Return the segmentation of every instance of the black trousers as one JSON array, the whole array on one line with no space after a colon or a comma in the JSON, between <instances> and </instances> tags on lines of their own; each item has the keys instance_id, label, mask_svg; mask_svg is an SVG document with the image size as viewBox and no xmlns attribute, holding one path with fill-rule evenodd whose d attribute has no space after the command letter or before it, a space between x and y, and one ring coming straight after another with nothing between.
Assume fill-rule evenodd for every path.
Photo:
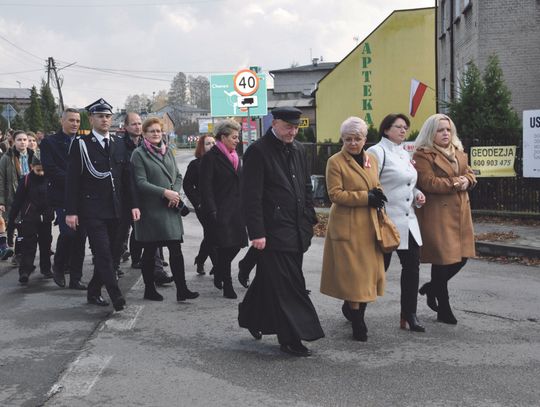
<instances>
[{"instance_id":1,"label":"black trousers","mask_svg":"<svg viewBox=\"0 0 540 407\"><path fill-rule=\"evenodd\" d=\"M115 269L119 268L121 256L127 249L127 244L129 237L129 231L132 224L131 211L124 211L119 221L117 235L113 247L113 265Z\"/></svg>"},{"instance_id":2,"label":"black trousers","mask_svg":"<svg viewBox=\"0 0 540 407\"><path fill-rule=\"evenodd\" d=\"M122 295L117 282L116 274L113 267L112 246L117 235L118 223L118 219L101 219L85 218L80 220L83 227L87 234L94 256L94 271L93 276L88 285L88 296L97 296L101 295L101 289L104 284L110 297L113 301Z\"/></svg>"},{"instance_id":3,"label":"black trousers","mask_svg":"<svg viewBox=\"0 0 540 407\"><path fill-rule=\"evenodd\" d=\"M204 226L204 220L202 216L199 211L196 211L196 215L199 221L203 227L203 239L200 244L199 251L195 259L196 264L204 264L208 257L210 257L213 266L216 266L217 262L217 256L215 248L210 244L207 235L208 231Z\"/></svg>"},{"instance_id":4,"label":"black trousers","mask_svg":"<svg viewBox=\"0 0 540 407\"><path fill-rule=\"evenodd\" d=\"M461 258L463 259L459 262L447 265L438 265L432 264L431 271L431 280L434 287L436 296L440 300L448 300L448 281L452 278L463 268L466 263L468 259L466 258Z\"/></svg>"},{"instance_id":5,"label":"black trousers","mask_svg":"<svg viewBox=\"0 0 540 407\"><path fill-rule=\"evenodd\" d=\"M417 297L419 282L419 267L420 263L419 258L419 247L416 241L409 231L408 242L408 250L398 250L396 251L401 263L402 268L400 281L401 287L401 312L404 314L409 314L416 313L417 309ZM388 268L391 261L392 253L384 253L384 260L385 272Z\"/></svg>"},{"instance_id":6,"label":"black trousers","mask_svg":"<svg viewBox=\"0 0 540 407\"><path fill-rule=\"evenodd\" d=\"M24 273L29 274L33 271L33 267L37 248L39 245L40 259L40 272L43 274L51 271L50 250L52 239L52 226L51 222L32 222L24 221L17 227L18 235L17 239L21 255L22 253L21 261L19 265L19 273Z\"/></svg>"},{"instance_id":7,"label":"black trousers","mask_svg":"<svg viewBox=\"0 0 540 407\"><path fill-rule=\"evenodd\" d=\"M131 255L131 259L132 263L140 262L142 258L143 244L135 239L135 234L134 229L132 229L129 240L129 250Z\"/></svg>"},{"instance_id":8,"label":"black trousers","mask_svg":"<svg viewBox=\"0 0 540 407\"><path fill-rule=\"evenodd\" d=\"M65 210L61 208L55 208L56 218L56 223L59 228L59 235L57 239L56 248L54 258L54 270L61 274L69 266L70 274L70 282L80 281L82 277L82 271L85 254L86 234L83 228L78 228L76 231L68 227L65 222Z\"/></svg>"},{"instance_id":9,"label":"black trousers","mask_svg":"<svg viewBox=\"0 0 540 407\"><path fill-rule=\"evenodd\" d=\"M214 273L216 273L223 282L224 285L232 285L231 269L231 265L232 261L236 256L240 250L240 247L230 247L228 248L216 248L217 258L217 263L214 267Z\"/></svg>"},{"instance_id":10,"label":"black trousers","mask_svg":"<svg viewBox=\"0 0 540 407\"><path fill-rule=\"evenodd\" d=\"M182 253L180 240L173 240L169 241L143 242L142 265L142 271L143 279L146 285L154 283L154 271L157 252L161 247L166 246L169 251L169 261L175 284L178 288L185 285L185 269L183 253Z\"/></svg>"}]
</instances>

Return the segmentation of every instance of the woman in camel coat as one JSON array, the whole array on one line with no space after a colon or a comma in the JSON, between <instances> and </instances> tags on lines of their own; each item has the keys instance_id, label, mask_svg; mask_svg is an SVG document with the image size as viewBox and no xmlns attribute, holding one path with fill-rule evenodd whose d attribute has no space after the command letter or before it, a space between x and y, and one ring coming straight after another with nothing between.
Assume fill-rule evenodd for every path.
<instances>
[{"instance_id":1,"label":"woman in camel coat","mask_svg":"<svg viewBox=\"0 0 540 407\"><path fill-rule=\"evenodd\" d=\"M420 294L428 294L428 304L438 312L438 321L450 324L458 323L450 307L447 283L465 265L467 258L475 256L474 234L468 191L476 185L476 178L468 165L467 156L457 135L455 125L447 115L435 114L426 120L415 143L416 151L413 157L418 174L417 186L426 196L426 204L417 211L423 242L420 253L420 262L432 264L431 275L432 280L421 287Z\"/></svg>"},{"instance_id":2,"label":"woman in camel coat","mask_svg":"<svg viewBox=\"0 0 540 407\"><path fill-rule=\"evenodd\" d=\"M356 340L367 341L367 330L364 320L364 315L367 303L373 301L384 293L385 279L383 255L377 243L376 230L378 226L376 209L382 207L386 198L380 188L378 176L378 165L375 158L363 150L367 133L367 126L362 119L351 117L343 122L341 129L341 137L344 144L343 149L328 160L326 172L327 189L332 203L324 249L321 282L321 293L344 300L343 311L345 316L353 322L353 336Z\"/></svg>"}]
</instances>

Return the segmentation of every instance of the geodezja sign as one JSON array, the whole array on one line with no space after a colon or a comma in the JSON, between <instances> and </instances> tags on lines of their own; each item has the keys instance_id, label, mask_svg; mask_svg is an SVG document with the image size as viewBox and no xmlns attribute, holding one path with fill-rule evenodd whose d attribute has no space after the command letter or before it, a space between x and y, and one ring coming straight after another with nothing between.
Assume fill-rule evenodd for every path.
<instances>
[{"instance_id":1,"label":"geodezja sign","mask_svg":"<svg viewBox=\"0 0 540 407\"><path fill-rule=\"evenodd\" d=\"M471 168L477 177L515 177L516 175L514 168L516 153L516 146L491 146L489 147L471 147L470 152L471 160Z\"/></svg>"},{"instance_id":2,"label":"geodezja sign","mask_svg":"<svg viewBox=\"0 0 540 407\"><path fill-rule=\"evenodd\" d=\"M223 74L211 75L210 82L211 116L216 117L247 117L249 112L249 116L265 116L268 114L267 105L267 91L266 78L264 74L257 74L253 71L247 69L239 71L235 74Z\"/></svg>"}]
</instances>

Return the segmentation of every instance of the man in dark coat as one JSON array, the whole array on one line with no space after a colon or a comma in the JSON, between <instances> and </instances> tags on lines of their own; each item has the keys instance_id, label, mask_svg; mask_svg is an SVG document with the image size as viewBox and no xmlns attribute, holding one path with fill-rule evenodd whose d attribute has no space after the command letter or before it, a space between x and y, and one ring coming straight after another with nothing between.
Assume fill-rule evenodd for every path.
<instances>
[{"instance_id":1,"label":"man in dark coat","mask_svg":"<svg viewBox=\"0 0 540 407\"><path fill-rule=\"evenodd\" d=\"M81 226L86 232L95 256L93 277L89 283L87 297L89 303L106 307L109 303L101 297L101 288L104 284L116 312L122 310L126 303L119 288L113 266L112 247L117 234L117 230L122 208L122 199L131 199L133 220L138 220L140 215L139 209L133 207L133 192L129 159L124 143L109 135L109 130L112 120L112 106L102 99L86 107L89 113L92 130L90 134L76 138L70 148L66 181L66 224L74 230Z\"/></svg>"},{"instance_id":2,"label":"man in dark coat","mask_svg":"<svg viewBox=\"0 0 540 407\"><path fill-rule=\"evenodd\" d=\"M249 147L244 156L244 180L242 197L249 237L253 246L260 250L255 278L249 288L243 301L239 306L239 325L248 329L257 340L264 334L277 334L281 350L295 356L309 356L312 352L302 344L301 340L313 341L324 336L317 314L308 296L302 271L303 254L309 247L313 233L313 225L317 222L312 200L312 190L305 152L302 145L294 139L297 134L301 111L291 107L273 109L272 129Z\"/></svg>"},{"instance_id":3,"label":"man in dark coat","mask_svg":"<svg viewBox=\"0 0 540 407\"><path fill-rule=\"evenodd\" d=\"M80 114L78 110L68 107L63 113L61 119L61 130L43 139L40 145L40 156L47 181L47 196L49 200L49 205L54 209L59 230L54 258L53 273L53 279L58 286L66 287L64 272L69 263L70 277L69 288L83 290L87 288L81 281L85 251L86 235L80 230L73 231L65 224L65 192L66 172L69 147L80 127Z\"/></svg>"}]
</instances>

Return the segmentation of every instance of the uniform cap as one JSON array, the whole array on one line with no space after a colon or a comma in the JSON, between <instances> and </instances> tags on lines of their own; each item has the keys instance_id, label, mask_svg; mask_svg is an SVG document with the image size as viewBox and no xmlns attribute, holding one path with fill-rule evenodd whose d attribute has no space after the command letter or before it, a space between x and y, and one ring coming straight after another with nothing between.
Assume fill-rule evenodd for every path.
<instances>
[{"instance_id":1,"label":"uniform cap","mask_svg":"<svg viewBox=\"0 0 540 407\"><path fill-rule=\"evenodd\" d=\"M111 105L102 98L100 98L100 99L96 101L85 107L85 108L90 114L99 113L112 114L112 105Z\"/></svg>"}]
</instances>

